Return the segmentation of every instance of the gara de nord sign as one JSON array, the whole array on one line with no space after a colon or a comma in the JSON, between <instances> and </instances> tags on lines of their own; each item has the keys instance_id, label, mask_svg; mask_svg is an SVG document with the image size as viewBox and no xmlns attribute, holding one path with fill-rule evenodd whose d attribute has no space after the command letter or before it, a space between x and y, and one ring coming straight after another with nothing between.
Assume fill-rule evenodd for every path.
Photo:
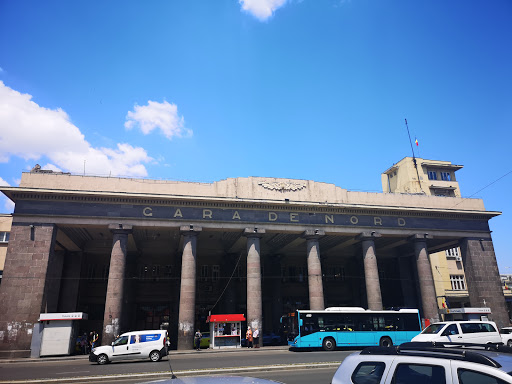
<instances>
[{"instance_id":1,"label":"gara de nord sign","mask_svg":"<svg viewBox=\"0 0 512 384\"><path fill-rule=\"evenodd\" d=\"M245 223L265 223L328 226L338 226L388 228L427 229L479 231L489 231L487 220L483 219L458 219L427 217L422 217L421 213L413 216L358 214L353 214L293 211L219 208L211 207L193 207L127 204L71 202L43 202L35 200L17 200L14 214L60 216L72 216L77 217L114 218L126 218L156 220L216 222Z\"/></svg>"}]
</instances>

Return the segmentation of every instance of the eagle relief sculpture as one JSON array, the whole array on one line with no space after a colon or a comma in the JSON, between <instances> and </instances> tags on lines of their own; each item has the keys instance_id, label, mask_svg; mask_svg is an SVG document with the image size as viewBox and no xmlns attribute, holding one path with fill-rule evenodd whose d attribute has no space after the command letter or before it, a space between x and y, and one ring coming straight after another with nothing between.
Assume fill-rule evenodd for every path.
<instances>
[{"instance_id":1,"label":"eagle relief sculpture","mask_svg":"<svg viewBox=\"0 0 512 384\"><path fill-rule=\"evenodd\" d=\"M261 182L257 184L261 186L264 188L269 190L273 190L281 192L294 191L298 191L306 188L306 184L304 183L282 182Z\"/></svg>"}]
</instances>

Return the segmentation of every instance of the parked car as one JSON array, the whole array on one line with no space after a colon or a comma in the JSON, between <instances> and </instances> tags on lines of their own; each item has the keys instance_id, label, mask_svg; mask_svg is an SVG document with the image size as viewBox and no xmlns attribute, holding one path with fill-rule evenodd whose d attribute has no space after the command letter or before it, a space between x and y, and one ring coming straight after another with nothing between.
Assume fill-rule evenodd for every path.
<instances>
[{"instance_id":1,"label":"parked car","mask_svg":"<svg viewBox=\"0 0 512 384\"><path fill-rule=\"evenodd\" d=\"M502 337L502 342L506 345L510 347L512 347L512 327L503 327L500 331L501 339Z\"/></svg>"},{"instance_id":2,"label":"parked car","mask_svg":"<svg viewBox=\"0 0 512 384\"><path fill-rule=\"evenodd\" d=\"M502 343L502 338L495 323L490 321L447 321L434 323L425 328L420 334L412 338L411 342L424 342L431 341L446 342L469 343L485 344L490 343Z\"/></svg>"},{"instance_id":3,"label":"parked car","mask_svg":"<svg viewBox=\"0 0 512 384\"><path fill-rule=\"evenodd\" d=\"M356 352L346 357L335 373L330 384L481 384L501 384L512 383L512 348L497 344L491 345L465 345L459 343L421 342L412 342L390 347L369 347L360 352Z\"/></svg>"},{"instance_id":4,"label":"parked car","mask_svg":"<svg viewBox=\"0 0 512 384\"><path fill-rule=\"evenodd\" d=\"M167 331L163 330L147 330L143 331L128 332L121 335L109 346L101 346L93 348L89 356L89 362L96 362L101 365L118 360L140 359L148 358L155 363L167 354Z\"/></svg>"},{"instance_id":5,"label":"parked car","mask_svg":"<svg viewBox=\"0 0 512 384\"><path fill-rule=\"evenodd\" d=\"M283 343L280 336L276 334L272 333L268 334L264 334L262 338L263 344L263 346L275 346L283 344Z\"/></svg>"}]
</instances>

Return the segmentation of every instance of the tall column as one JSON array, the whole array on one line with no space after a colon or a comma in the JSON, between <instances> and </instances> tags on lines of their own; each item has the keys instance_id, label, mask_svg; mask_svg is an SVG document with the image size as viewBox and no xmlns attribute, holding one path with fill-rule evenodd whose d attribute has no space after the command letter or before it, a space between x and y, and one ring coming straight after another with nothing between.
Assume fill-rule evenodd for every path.
<instances>
[{"instance_id":1,"label":"tall column","mask_svg":"<svg viewBox=\"0 0 512 384\"><path fill-rule=\"evenodd\" d=\"M261 279L261 270L260 239L265 233L265 229L251 228L246 228L244 231L244 236L247 237L247 323L253 331L257 328L260 333L260 344L262 344L262 338L263 332L262 325L262 302Z\"/></svg>"},{"instance_id":2,"label":"tall column","mask_svg":"<svg viewBox=\"0 0 512 384\"><path fill-rule=\"evenodd\" d=\"M357 236L358 240L362 241L363 259L368 309L373 310L383 310L381 291L378 267L375 250L375 238L381 237L381 235L375 232L364 232Z\"/></svg>"},{"instance_id":3,"label":"tall column","mask_svg":"<svg viewBox=\"0 0 512 384\"><path fill-rule=\"evenodd\" d=\"M193 349L194 325L195 321L196 283L196 261L197 253L196 249L197 243L197 237L203 228L191 225L189 226L183 226L179 229L184 237L184 245L182 257L181 285L180 292L180 302L178 324L178 350Z\"/></svg>"},{"instance_id":4,"label":"tall column","mask_svg":"<svg viewBox=\"0 0 512 384\"><path fill-rule=\"evenodd\" d=\"M128 236L132 231L132 225L114 224L110 224L109 228L113 234L113 244L111 253L105 307L102 336L102 344L108 345L114 340L115 336L121 334L122 324L123 297L124 291L125 265L126 265Z\"/></svg>"},{"instance_id":5,"label":"tall column","mask_svg":"<svg viewBox=\"0 0 512 384\"><path fill-rule=\"evenodd\" d=\"M308 276L309 294L310 310L325 310L323 287L321 262L320 257L319 241L320 237L324 236L325 232L321 230L307 230L303 233L303 237L307 239L307 254Z\"/></svg>"},{"instance_id":6,"label":"tall column","mask_svg":"<svg viewBox=\"0 0 512 384\"><path fill-rule=\"evenodd\" d=\"M505 298L503 292L498 268L493 246L491 237L483 239L464 239L460 245L466 279L471 307L487 307L491 308L491 318L500 327L509 326L510 322L508 315Z\"/></svg>"},{"instance_id":7,"label":"tall column","mask_svg":"<svg viewBox=\"0 0 512 384\"><path fill-rule=\"evenodd\" d=\"M55 224L30 224L16 221L18 217L14 216L9 241L3 274L2 284L0 284L0 358L21 357L29 357L33 327L38 324L39 314L46 312L49 289L48 273L54 253L54 247L57 230Z\"/></svg>"},{"instance_id":8,"label":"tall column","mask_svg":"<svg viewBox=\"0 0 512 384\"><path fill-rule=\"evenodd\" d=\"M428 255L427 248L427 239L431 239L432 235L426 234L418 234L414 235L409 238L414 244L415 253L418 276L418 280L420 288L422 312L423 317L431 322L439 321L439 316L436 296L434 283L431 266Z\"/></svg>"}]
</instances>

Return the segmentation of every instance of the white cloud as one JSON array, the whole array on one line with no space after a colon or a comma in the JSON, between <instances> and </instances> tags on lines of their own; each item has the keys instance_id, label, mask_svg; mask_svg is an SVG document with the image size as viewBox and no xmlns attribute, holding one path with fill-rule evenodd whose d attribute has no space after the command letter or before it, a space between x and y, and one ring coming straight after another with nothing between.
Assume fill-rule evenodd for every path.
<instances>
[{"instance_id":1,"label":"white cloud","mask_svg":"<svg viewBox=\"0 0 512 384\"><path fill-rule=\"evenodd\" d=\"M4 179L0 177L0 186L10 186L10 184L4 180Z\"/></svg>"},{"instance_id":2,"label":"white cloud","mask_svg":"<svg viewBox=\"0 0 512 384\"><path fill-rule=\"evenodd\" d=\"M0 162L8 162L11 156L16 156L28 160L36 161L44 157L50 160L47 168L78 173L83 173L85 160L86 166L86 174L122 176L147 176L147 171L143 163L147 163L152 160L143 148L132 146L128 144L117 144L117 148L94 148L86 141L84 136L76 126L72 124L67 114L61 109L54 110L45 108L32 101L32 96L28 94L22 94L10 88L0 81Z\"/></svg>"},{"instance_id":3,"label":"white cloud","mask_svg":"<svg viewBox=\"0 0 512 384\"><path fill-rule=\"evenodd\" d=\"M239 0L239 2L242 6L242 10L248 12L261 21L264 21L271 17L276 10L284 5L288 0Z\"/></svg>"},{"instance_id":4,"label":"white cloud","mask_svg":"<svg viewBox=\"0 0 512 384\"><path fill-rule=\"evenodd\" d=\"M150 133L155 129L160 129L165 136L169 139L172 139L175 135L176 137L191 136L193 131L184 128L184 120L183 116L180 117L178 113L177 105L168 103L167 101L160 103L149 100L148 105L144 106L135 105L134 110L127 113L125 125L126 129L131 129L136 126L139 126L142 132L146 135Z\"/></svg>"}]
</instances>

